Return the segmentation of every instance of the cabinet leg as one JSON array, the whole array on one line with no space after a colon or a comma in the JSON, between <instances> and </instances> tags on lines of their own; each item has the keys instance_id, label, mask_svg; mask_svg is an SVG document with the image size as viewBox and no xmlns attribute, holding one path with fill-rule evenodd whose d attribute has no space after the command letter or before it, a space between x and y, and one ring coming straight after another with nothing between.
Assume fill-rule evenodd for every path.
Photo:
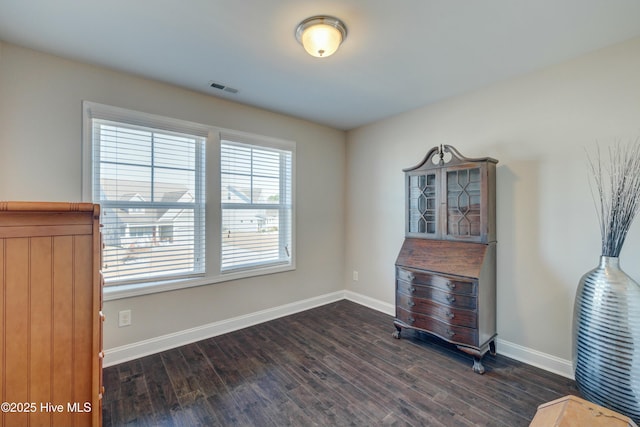
<instances>
[{"instance_id":1,"label":"cabinet leg","mask_svg":"<svg viewBox=\"0 0 640 427\"><path fill-rule=\"evenodd\" d=\"M394 325L396 329L397 330L392 333L392 337L396 339L400 339L401 337L401 327L397 325Z\"/></svg>"},{"instance_id":2,"label":"cabinet leg","mask_svg":"<svg viewBox=\"0 0 640 427\"><path fill-rule=\"evenodd\" d=\"M473 371L478 374L484 374L485 370L481 360L481 357L474 356Z\"/></svg>"},{"instance_id":3,"label":"cabinet leg","mask_svg":"<svg viewBox=\"0 0 640 427\"><path fill-rule=\"evenodd\" d=\"M489 344L489 351L492 356L495 356L496 354L496 345L495 340L492 340Z\"/></svg>"}]
</instances>

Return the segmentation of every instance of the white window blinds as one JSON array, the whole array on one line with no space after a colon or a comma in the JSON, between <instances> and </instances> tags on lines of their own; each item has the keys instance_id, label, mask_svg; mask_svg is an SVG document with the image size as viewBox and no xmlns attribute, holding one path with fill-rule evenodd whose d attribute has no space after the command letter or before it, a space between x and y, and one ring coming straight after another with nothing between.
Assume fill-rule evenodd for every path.
<instances>
[{"instance_id":1,"label":"white window blinds","mask_svg":"<svg viewBox=\"0 0 640 427\"><path fill-rule=\"evenodd\" d=\"M221 261L221 271L225 272L276 265L292 265L292 235L293 229L292 172L293 150L278 148L266 145L238 142L223 137L221 143L220 161L221 165L221 208L222 212Z\"/></svg>"},{"instance_id":2,"label":"white window blinds","mask_svg":"<svg viewBox=\"0 0 640 427\"><path fill-rule=\"evenodd\" d=\"M204 273L205 205L204 164L205 137L163 129L99 118L92 118L93 188L93 200L101 204L103 244L103 273L107 285L141 281L179 278Z\"/></svg>"}]
</instances>

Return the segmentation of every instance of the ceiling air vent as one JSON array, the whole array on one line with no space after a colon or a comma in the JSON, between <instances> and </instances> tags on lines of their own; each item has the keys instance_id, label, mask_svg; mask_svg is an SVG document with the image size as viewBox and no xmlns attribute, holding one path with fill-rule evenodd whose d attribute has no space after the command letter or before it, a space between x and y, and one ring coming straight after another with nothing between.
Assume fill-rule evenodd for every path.
<instances>
[{"instance_id":1,"label":"ceiling air vent","mask_svg":"<svg viewBox=\"0 0 640 427\"><path fill-rule=\"evenodd\" d=\"M231 93L233 94L238 93L238 89L233 88L216 82L210 82L210 87L214 88L215 89L221 90L225 92Z\"/></svg>"}]
</instances>

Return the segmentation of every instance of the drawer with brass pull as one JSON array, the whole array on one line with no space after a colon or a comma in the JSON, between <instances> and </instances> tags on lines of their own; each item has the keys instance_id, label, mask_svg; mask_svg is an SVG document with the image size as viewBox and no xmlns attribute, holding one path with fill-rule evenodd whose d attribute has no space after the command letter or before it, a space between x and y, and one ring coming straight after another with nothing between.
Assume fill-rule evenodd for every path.
<instances>
[{"instance_id":1,"label":"drawer with brass pull","mask_svg":"<svg viewBox=\"0 0 640 427\"><path fill-rule=\"evenodd\" d=\"M466 280L452 276L441 274L432 274L425 272L421 272L399 267L397 267L397 279L413 284L431 286L443 290L453 292L460 294L477 295L477 290L476 281L472 280Z\"/></svg>"},{"instance_id":2,"label":"drawer with brass pull","mask_svg":"<svg viewBox=\"0 0 640 427\"><path fill-rule=\"evenodd\" d=\"M417 298L430 299L449 306L466 309L473 310L477 309L477 297L463 294L458 294L441 290L441 289L430 286L425 286L415 285L398 279L397 284L397 292Z\"/></svg>"},{"instance_id":3,"label":"drawer with brass pull","mask_svg":"<svg viewBox=\"0 0 640 427\"><path fill-rule=\"evenodd\" d=\"M424 314L436 318L449 324L473 328L477 328L477 316L475 311L460 309L440 304L428 299L415 298L409 295L397 293L396 298L396 305L397 307L413 313Z\"/></svg>"},{"instance_id":4,"label":"drawer with brass pull","mask_svg":"<svg viewBox=\"0 0 640 427\"><path fill-rule=\"evenodd\" d=\"M400 308L396 308L396 318L412 328L421 329L438 336L450 342L474 346L478 346L478 330L476 329L459 326L451 325L423 314L415 313Z\"/></svg>"}]
</instances>

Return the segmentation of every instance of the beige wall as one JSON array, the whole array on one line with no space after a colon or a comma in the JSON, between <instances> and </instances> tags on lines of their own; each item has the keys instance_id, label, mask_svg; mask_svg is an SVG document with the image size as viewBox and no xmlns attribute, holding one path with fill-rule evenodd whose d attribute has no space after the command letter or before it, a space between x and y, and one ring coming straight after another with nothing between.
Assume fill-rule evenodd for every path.
<instances>
[{"instance_id":1,"label":"beige wall","mask_svg":"<svg viewBox=\"0 0 640 427\"><path fill-rule=\"evenodd\" d=\"M347 154L347 221L345 281L347 289L390 304L394 303L394 262L403 239L404 229L404 197L402 169L417 164L430 148L442 143L454 145L468 157L490 156L499 159L497 174L498 268L498 334L502 340L565 360L571 360L571 328L574 293L581 275L598 264L600 235L588 182L585 148L594 149L597 140L605 144L617 139L630 140L640 136L640 38L574 60L366 126L348 133ZM640 282L640 224L638 219L631 230L621 256L622 268ZM352 270L359 271L359 281L352 281Z\"/></svg>"},{"instance_id":2,"label":"beige wall","mask_svg":"<svg viewBox=\"0 0 640 427\"><path fill-rule=\"evenodd\" d=\"M126 74L67 60L0 42L0 200L79 201L81 197L81 101L86 100L225 128L295 141L297 145L297 270L290 272L106 302L105 345L108 349L322 295L344 289L343 279L345 133L304 121L227 101ZM117 312L124 309L132 309L133 325L125 328L117 328Z\"/></svg>"},{"instance_id":3,"label":"beige wall","mask_svg":"<svg viewBox=\"0 0 640 427\"><path fill-rule=\"evenodd\" d=\"M616 138L626 140L640 136L640 38L590 55L366 126L346 134L337 130L106 69L70 61L0 42L0 200L81 200L81 100L86 100L298 142L297 233L297 271L106 302L105 349L113 348L345 289L391 306L394 301L394 262L404 235L404 197L402 169L417 163L431 147L441 143L453 144L466 156L491 156L498 159L498 331L502 340L563 359L571 359L570 335L573 298L578 278L598 262L599 234L587 178L585 147L593 148L597 140L607 144ZM640 281L640 225L635 223L622 254L622 267L634 278ZM117 311L132 309L133 326L117 329ZM359 281L352 281L352 270L359 270Z\"/></svg>"}]
</instances>

